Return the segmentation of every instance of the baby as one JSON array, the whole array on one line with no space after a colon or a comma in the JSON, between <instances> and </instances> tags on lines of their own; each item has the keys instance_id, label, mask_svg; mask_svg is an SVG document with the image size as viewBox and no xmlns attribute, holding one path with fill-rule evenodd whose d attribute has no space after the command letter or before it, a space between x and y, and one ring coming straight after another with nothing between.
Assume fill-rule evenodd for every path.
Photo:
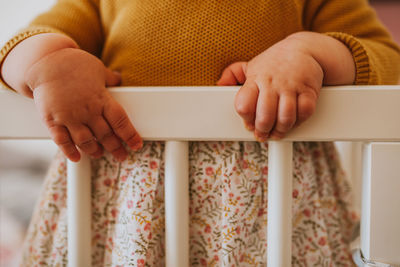
<instances>
[{"instance_id":1,"label":"baby","mask_svg":"<svg viewBox=\"0 0 400 267\"><path fill-rule=\"evenodd\" d=\"M79 161L81 152L92 156L95 170L93 180L93 261L95 266L138 265L163 266L163 202L162 187L163 173L162 142L144 142L125 112L107 91L107 86L190 85L242 85L233 103L245 126L259 142L202 142L190 144L191 265L256 266L266 263L266 215L267 139L282 139L287 132L310 117L314 112L321 86L328 85L395 83L400 72L400 52L364 0L297 1L293 0L212 1L190 2L173 0L151 1L61 0L48 12L35 19L30 26L9 42L1 52L1 76L5 84L19 93L32 98L54 141L66 157L73 161ZM352 265L349 250L349 237L355 218L349 207L349 189L340 169L332 144L313 143L296 143L294 151L293 265L301 266L320 265ZM23 264L27 266L44 263L51 265L65 261L65 232L60 226L65 225L65 186L58 183L65 179L64 158L59 154L48 177L44 195L29 230Z\"/></svg>"}]
</instances>

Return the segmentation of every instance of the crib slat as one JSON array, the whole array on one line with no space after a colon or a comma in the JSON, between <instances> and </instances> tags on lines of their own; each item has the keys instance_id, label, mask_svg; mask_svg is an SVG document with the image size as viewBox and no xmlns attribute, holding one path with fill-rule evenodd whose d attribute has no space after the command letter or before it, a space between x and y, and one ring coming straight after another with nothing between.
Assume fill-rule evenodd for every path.
<instances>
[{"instance_id":1,"label":"crib slat","mask_svg":"<svg viewBox=\"0 0 400 267\"><path fill-rule=\"evenodd\" d=\"M68 266L73 267L86 267L91 266L91 170L89 157L82 155L80 162L75 163L68 160L67 167L67 198L68 220Z\"/></svg>"},{"instance_id":2,"label":"crib slat","mask_svg":"<svg viewBox=\"0 0 400 267\"><path fill-rule=\"evenodd\" d=\"M185 267L189 266L189 181L188 142L184 141L167 141L165 147L165 231L166 267Z\"/></svg>"},{"instance_id":3,"label":"crib slat","mask_svg":"<svg viewBox=\"0 0 400 267\"><path fill-rule=\"evenodd\" d=\"M267 255L267 266L272 267L291 266L292 226L292 157L292 142L276 141L270 141L268 151L268 204Z\"/></svg>"}]
</instances>

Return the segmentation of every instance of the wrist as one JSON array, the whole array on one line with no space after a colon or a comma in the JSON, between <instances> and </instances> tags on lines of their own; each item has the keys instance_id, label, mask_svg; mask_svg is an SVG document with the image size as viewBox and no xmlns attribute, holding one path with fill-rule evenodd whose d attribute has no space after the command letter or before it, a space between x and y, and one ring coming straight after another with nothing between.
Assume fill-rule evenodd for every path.
<instances>
[{"instance_id":1,"label":"wrist","mask_svg":"<svg viewBox=\"0 0 400 267\"><path fill-rule=\"evenodd\" d=\"M294 43L298 49L302 49L306 53L307 53L315 59L321 67L324 73L323 85L337 85L354 84L356 73L356 69L354 60L350 50L340 41L332 37L323 34L312 32L299 32L291 35L286 38L288 42Z\"/></svg>"},{"instance_id":2,"label":"wrist","mask_svg":"<svg viewBox=\"0 0 400 267\"><path fill-rule=\"evenodd\" d=\"M5 82L18 92L29 97L32 97L32 93L29 87L26 83L26 75L28 70L37 62L48 55L56 51L66 48L78 48L78 45L70 38L62 34L50 33L44 33L35 35L26 39L14 47L10 52L5 59L1 70L1 74Z\"/></svg>"},{"instance_id":3,"label":"wrist","mask_svg":"<svg viewBox=\"0 0 400 267\"><path fill-rule=\"evenodd\" d=\"M68 56L72 50L78 50L80 49L65 47L67 48L62 48L52 51L47 54L45 54L31 65L26 68L23 77L23 82L24 86L29 89L30 94L34 92L35 88L39 87L42 84L51 82L62 78L72 70L68 69L64 69L69 66L68 61Z\"/></svg>"}]
</instances>

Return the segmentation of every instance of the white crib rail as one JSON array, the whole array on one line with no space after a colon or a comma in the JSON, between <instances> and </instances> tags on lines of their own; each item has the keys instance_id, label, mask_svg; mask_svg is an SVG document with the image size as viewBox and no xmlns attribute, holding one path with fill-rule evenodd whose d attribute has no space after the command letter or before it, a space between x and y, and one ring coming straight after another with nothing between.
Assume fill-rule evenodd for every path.
<instances>
[{"instance_id":1,"label":"white crib rail","mask_svg":"<svg viewBox=\"0 0 400 267\"><path fill-rule=\"evenodd\" d=\"M112 95L124 106L135 126L146 140L166 140L166 199L166 259L168 267L189 266L188 251L187 140L253 140L252 134L245 130L240 119L234 110L233 100L238 87L145 87L141 88L111 88ZM270 142L268 226L268 266L289 266L291 259L291 169L292 141L330 141L335 140L400 142L400 124L397 117L400 112L400 86L347 86L324 88L321 93L316 112L311 119L290 133L283 141ZM365 166L367 176L364 186L370 198L363 202L363 234L362 239L364 256L369 260L384 261L400 265L400 237L400 229L390 229L393 235L388 235L388 230L371 218L382 203L388 200L373 198L371 184L379 180L379 172L369 171L373 165ZM6 91L0 91L0 139L23 139L48 138L47 132L40 122L31 100ZM85 236L79 233L90 233L90 192L86 191L86 205L79 205L73 211L69 200L69 218L80 217L80 222L68 226L69 260L70 266L90 266L90 234ZM73 192L83 187L79 183L87 183L91 179L87 176L76 179L75 189L69 184L68 198L77 197ZM385 238L390 239L393 246L391 254L376 248L385 246L384 241L376 239L382 231L386 233ZM393 210L386 212L380 212L379 216L389 216L396 223L390 225L400 225L400 211ZM400 204L400 194L394 194L390 200ZM367 158L373 158L373 149L366 149ZM79 168L84 163L79 163L68 169ZM171 153L181 153L178 158ZM390 181L385 186L390 187Z\"/></svg>"}]
</instances>

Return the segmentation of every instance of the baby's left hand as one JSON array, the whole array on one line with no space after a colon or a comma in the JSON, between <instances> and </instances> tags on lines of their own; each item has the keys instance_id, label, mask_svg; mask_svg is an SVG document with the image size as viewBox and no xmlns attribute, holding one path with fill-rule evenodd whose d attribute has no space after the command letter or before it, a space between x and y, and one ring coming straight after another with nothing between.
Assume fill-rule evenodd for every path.
<instances>
[{"instance_id":1,"label":"baby's left hand","mask_svg":"<svg viewBox=\"0 0 400 267\"><path fill-rule=\"evenodd\" d=\"M313 114L324 77L324 73L321 66L309 51L308 47L294 38L287 38L272 46L248 62L237 62L232 64L225 69L216 85L232 85L243 84L235 97L235 108L239 115L243 118L246 128L254 132L255 138L262 142L269 138L280 139L291 129L306 120Z\"/></svg>"}]
</instances>

